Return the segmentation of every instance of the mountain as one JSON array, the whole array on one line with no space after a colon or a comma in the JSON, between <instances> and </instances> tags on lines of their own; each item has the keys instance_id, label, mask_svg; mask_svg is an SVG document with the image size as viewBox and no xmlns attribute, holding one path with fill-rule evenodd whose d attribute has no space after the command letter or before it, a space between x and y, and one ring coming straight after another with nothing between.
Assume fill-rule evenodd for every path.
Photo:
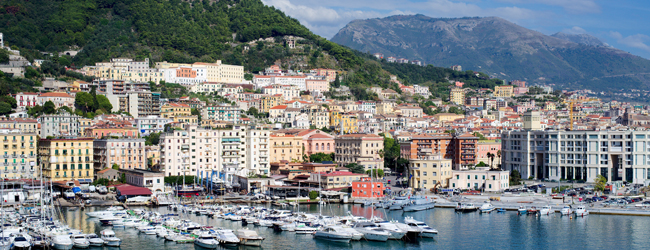
<instances>
[{"instance_id":1,"label":"mountain","mask_svg":"<svg viewBox=\"0 0 650 250\"><path fill-rule=\"evenodd\" d=\"M401 15L382 18L352 21L339 31L330 41L358 50L371 53L382 53L386 56L402 57L412 60L417 59L436 66L447 67L460 64L464 70L482 71L509 80L526 80L530 83L552 83L577 88L607 89L614 88L635 88L648 89L650 78L645 75L650 72L650 61L614 48L589 46L545 35L539 32L527 29L497 17L447 18L433 18L421 15Z\"/></svg>"},{"instance_id":2,"label":"mountain","mask_svg":"<svg viewBox=\"0 0 650 250\"><path fill-rule=\"evenodd\" d=\"M599 39L595 37L588 34L570 34L562 32L558 32L550 36L557 38L567 41L580 44L591 46L609 46L605 43L604 43Z\"/></svg>"}]
</instances>

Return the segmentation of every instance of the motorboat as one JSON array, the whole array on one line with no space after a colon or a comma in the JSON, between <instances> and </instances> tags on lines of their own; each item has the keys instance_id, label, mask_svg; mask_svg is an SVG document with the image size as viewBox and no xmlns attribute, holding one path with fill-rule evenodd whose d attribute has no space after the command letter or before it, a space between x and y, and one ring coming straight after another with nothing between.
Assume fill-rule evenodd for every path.
<instances>
[{"instance_id":1,"label":"motorboat","mask_svg":"<svg viewBox=\"0 0 650 250\"><path fill-rule=\"evenodd\" d=\"M207 233L205 233L200 235L194 240L194 244L203 248L210 249L215 249L218 247L219 243L215 238L214 236Z\"/></svg>"},{"instance_id":2,"label":"motorboat","mask_svg":"<svg viewBox=\"0 0 650 250\"><path fill-rule=\"evenodd\" d=\"M526 207L522 205L523 206L520 206L517 210L518 214L520 215L527 214L528 211Z\"/></svg>"},{"instance_id":3,"label":"motorboat","mask_svg":"<svg viewBox=\"0 0 650 250\"><path fill-rule=\"evenodd\" d=\"M410 201L403 205L403 211L406 212L420 211L424 210L433 209L435 205L435 201L428 199L430 198L416 197L418 198L414 198L410 199Z\"/></svg>"},{"instance_id":4,"label":"motorboat","mask_svg":"<svg viewBox=\"0 0 650 250\"><path fill-rule=\"evenodd\" d=\"M137 228L140 233L144 233L148 235L155 235L156 233L156 228L152 226L142 226Z\"/></svg>"},{"instance_id":5,"label":"motorboat","mask_svg":"<svg viewBox=\"0 0 650 250\"><path fill-rule=\"evenodd\" d=\"M535 207L534 206L532 207L527 210L527 214L532 215L534 215L538 213L540 211Z\"/></svg>"},{"instance_id":6,"label":"motorboat","mask_svg":"<svg viewBox=\"0 0 650 250\"><path fill-rule=\"evenodd\" d=\"M163 238L167 235L169 234L169 230L163 227L161 228L157 228L155 232L158 237L163 237Z\"/></svg>"},{"instance_id":7,"label":"motorboat","mask_svg":"<svg viewBox=\"0 0 650 250\"><path fill-rule=\"evenodd\" d=\"M29 235L25 234L15 234L13 238L13 249L17 249L24 250L30 249L32 245L31 242L31 238Z\"/></svg>"},{"instance_id":8,"label":"motorboat","mask_svg":"<svg viewBox=\"0 0 650 250\"><path fill-rule=\"evenodd\" d=\"M35 236L32 236L31 243L34 248L42 249L47 247L48 242L44 239L46 238L37 235L33 235Z\"/></svg>"},{"instance_id":9,"label":"motorboat","mask_svg":"<svg viewBox=\"0 0 650 250\"><path fill-rule=\"evenodd\" d=\"M540 210L540 214L543 215L549 215L554 212L551 206L545 206Z\"/></svg>"},{"instance_id":10,"label":"motorboat","mask_svg":"<svg viewBox=\"0 0 650 250\"><path fill-rule=\"evenodd\" d=\"M70 199L74 199L75 197L75 193L71 191L65 191L63 194L63 198L67 200Z\"/></svg>"},{"instance_id":11,"label":"motorboat","mask_svg":"<svg viewBox=\"0 0 650 250\"><path fill-rule=\"evenodd\" d=\"M119 247L121 244L121 239L117 238L115 235L114 231L109 229L105 229L100 232L101 238L101 239L105 241L106 246L117 247Z\"/></svg>"},{"instance_id":12,"label":"motorboat","mask_svg":"<svg viewBox=\"0 0 650 250\"><path fill-rule=\"evenodd\" d=\"M231 246L239 244L240 242L239 238L234 234L232 230L228 229L222 229L224 228L220 229L214 230L214 234L218 242L222 245L227 246Z\"/></svg>"},{"instance_id":13,"label":"motorboat","mask_svg":"<svg viewBox=\"0 0 650 250\"><path fill-rule=\"evenodd\" d=\"M257 232L246 228L247 229L241 229L237 231L237 237L239 238L240 242L241 245L252 246L261 246L262 241L266 238L259 236Z\"/></svg>"},{"instance_id":14,"label":"motorboat","mask_svg":"<svg viewBox=\"0 0 650 250\"><path fill-rule=\"evenodd\" d=\"M342 225L340 229L341 231L346 232L352 235L352 239L353 241L357 241L361 240L364 236L364 235L353 228L346 225Z\"/></svg>"},{"instance_id":15,"label":"motorboat","mask_svg":"<svg viewBox=\"0 0 650 250\"><path fill-rule=\"evenodd\" d=\"M104 217L99 219L103 226L104 225L112 225L117 221L122 221L125 219L122 217L108 216L110 217Z\"/></svg>"},{"instance_id":16,"label":"motorboat","mask_svg":"<svg viewBox=\"0 0 650 250\"><path fill-rule=\"evenodd\" d=\"M569 206L564 206L560 211L561 215L570 215L572 212L571 207Z\"/></svg>"},{"instance_id":17,"label":"motorboat","mask_svg":"<svg viewBox=\"0 0 650 250\"><path fill-rule=\"evenodd\" d=\"M354 229L363 234L365 239L375 241L387 241L388 239L391 235L391 233L379 227L376 223L370 222L359 222L354 225Z\"/></svg>"},{"instance_id":18,"label":"motorboat","mask_svg":"<svg viewBox=\"0 0 650 250\"><path fill-rule=\"evenodd\" d=\"M421 230L420 235L422 237L429 238L433 238L435 234L439 233L438 232L437 230L430 227L425 223L421 221L416 220L411 217L405 217L404 223L410 226L419 228Z\"/></svg>"},{"instance_id":19,"label":"motorboat","mask_svg":"<svg viewBox=\"0 0 650 250\"><path fill-rule=\"evenodd\" d=\"M316 232L318 229L319 228L311 227L301 223L295 226L294 230L296 233L297 234L308 234Z\"/></svg>"},{"instance_id":20,"label":"motorboat","mask_svg":"<svg viewBox=\"0 0 650 250\"><path fill-rule=\"evenodd\" d=\"M90 246L95 246L100 247L104 245L105 241L102 239L97 235L93 233L89 234L86 234L86 237L90 244Z\"/></svg>"},{"instance_id":21,"label":"motorboat","mask_svg":"<svg viewBox=\"0 0 650 250\"><path fill-rule=\"evenodd\" d=\"M458 203L455 209L456 212L467 213L471 212L475 212L479 209L472 203L468 203L464 204L462 203Z\"/></svg>"},{"instance_id":22,"label":"motorboat","mask_svg":"<svg viewBox=\"0 0 650 250\"><path fill-rule=\"evenodd\" d=\"M495 210L495 207L490 203L486 203L482 205L479 210L480 210L481 213L489 213Z\"/></svg>"},{"instance_id":23,"label":"motorboat","mask_svg":"<svg viewBox=\"0 0 650 250\"><path fill-rule=\"evenodd\" d=\"M107 210L90 212L87 212L86 215L90 217L102 217L113 216L116 214L122 214L120 213L126 214L126 212L121 210L123 210L123 208L119 207L109 207Z\"/></svg>"},{"instance_id":24,"label":"motorboat","mask_svg":"<svg viewBox=\"0 0 650 250\"><path fill-rule=\"evenodd\" d=\"M586 210L585 206L578 206L575 211L576 216L584 216L589 214L590 213Z\"/></svg>"},{"instance_id":25,"label":"motorboat","mask_svg":"<svg viewBox=\"0 0 650 250\"><path fill-rule=\"evenodd\" d=\"M383 221L381 222L377 222L377 225L381 228L391 233L391 236L389 236L389 239L396 240L401 240L407 232L407 231L401 229L396 225L387 221Z\"/></svg>"},{"instance_id":26,"label":"motorboat","mask_svg":"<svg viewBox=\"0 0 650 250\"><path fill-rule=\"evenodd\" d=\"M52 237L51 243L53 248L59 250L68 250L72 249L73 245L73 241L71 239L69 235L56 235Z\"/></svg>"},{"instance_id":27,"label":"motorboat","mask_svg":"<svg viewBox=\"0 0 650 250\"><path fill-rule=\"evenodd\" d=\"M295 222L281 224L283 223L279 222L275 225L276 229L278 226L280 230L283 231L294 232L297 225Z\"/></svg>"},{"instance_id":28,"label":"motorboat","mask_svg":"<svg viewBox=\"0 0 650 250\"><path fill-rule=\"evenodd\" d=\"M82 234L77 234L75 235L71 235L70 237L73 242L74 247L77 248L88 248L90 245L90 243L86 236Z\"/></svg>"},{"instance_id":29,"label":"motorboat","mask_svg":"<svg viewBox=\"0 0 650 250\"><path fill-rule=\"evenodd\" d=\"M314 237L326 240L332 241L349 243L352 239L353 235L349 233L344 230L342 230L343 228L339 226L327 226L321 230L316 231L314 235Z\"/></svg>"}]
</instances>

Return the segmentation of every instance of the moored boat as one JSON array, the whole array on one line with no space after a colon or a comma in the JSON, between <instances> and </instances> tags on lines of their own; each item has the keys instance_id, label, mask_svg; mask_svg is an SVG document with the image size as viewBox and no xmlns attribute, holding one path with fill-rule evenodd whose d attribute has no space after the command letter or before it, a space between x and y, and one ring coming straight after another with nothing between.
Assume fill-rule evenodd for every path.
<instances>
[{"instance_id":1,"label":"moored boat","mask_svg":"<svg viewBox=\"0 0 650 250\"><path fill-rule=\"evenodd\" d=\"M467 213L471 212L475 212L479 209L472 203L469 203L465 204L461 203L458 203L455 209L456 212Z\"/></svg>"},{"instance_id":2,"label":"moored boat","mask_svg":"<svg viewBox=\"0 0 650 250\"><path fill-rule=\"evenodd\" d=\"M239 238L240 242L241 245L252 246L261 246L262 241L266 238L259 236L257 232L246 228L247 229L241 229L237 231L237 237Z\"/></svg>"}]
</instances>

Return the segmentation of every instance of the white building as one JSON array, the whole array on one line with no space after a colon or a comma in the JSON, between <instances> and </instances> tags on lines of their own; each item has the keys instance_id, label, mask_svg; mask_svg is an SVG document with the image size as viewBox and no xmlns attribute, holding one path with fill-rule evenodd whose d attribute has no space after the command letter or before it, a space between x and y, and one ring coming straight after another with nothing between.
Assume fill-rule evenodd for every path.
<instances>
[{"instance_id":1,"label":"white building","mask_svg":"<svg viewBox=\"0 0 650 250\"><path fill-rule=\"evenodd\" d=\"M307 77L303 76L255 76L253 82L257 88L262 88L273 84L286 85L292 85L297 87L301 91L307 90L306 83Z\"/></svg>"},{"instance_id":2,"label":"white building","mask_svg":"<svg viewBox=\"0 0 650 250\"><path fill-rule=\"evenodd\" d=\"M482 190L490 192L500 192L509 188L509 171L490 171L489 168L477 168L477 170L452 170L452 177L449 181L449 188L467 189Z\"/></svg>"},{"instance_id":3,"label":"white building","mask_svg":"<svg viewBox=\"0 0 650 250\"><path fill-rule=\"evenodd\" d=\"M262 161L262 149L255 151L259 147L268 148L267 144L269 132L264 130L250 130L243 126L235 126L231 129L214 130L201 128L192 124L184 130L177 130L170 133L163 133L160 140L161 146L161 168L165 171L165 176L182 175L197 175L210 176L213 170L227 177L225 181L230 182L233 175L247 176L250 172L263 173L269 173L269 163ZM249 162L248 158L261 160L257 162ZM249 136L253 136L250 140L252 148L248 148Z\"/></svg>"},{"instance_id":4,"label":"white building","mask_svg":"<svg viewBox=\"0 0 650 250\"><path fill-rule=\"evenodd\" d=\"M431 94L428 87L424 86L417 85L413 85L415 94L418 94L426 98L428 98L432 95Z\"/></svg>"},{"instance_id":5,"label":"white building","mask_svg":"<svg viewBox=\"0 0 650 250\"><path fill-rule=\"evenodd\" d=\"M139 117L135 119L136 121L138 131L141 136L147 136L152 133L156 133L164 131L164 125L173 122L173 119L164 118L157 116L147 116L145 117Z\"/></svg>"},{"instance_id":6,"label":"white building","mask_svg":"<svg viewBox=\"0 0 650 250\"><path fill-rule=\"evenodd\" d=\"M135 186L141 187L145 187L149 189L153 192L161 192L165 191L164 186L164 173L145 170L135 169L130 170L126 169L122 169L124 170L119 170L125 174L126 183Z\"/></svg>"},{"instance_id":7,"label":"white building","mask_svg":"<svg viewBox=\"0 0 650 250\"><path fill-rule=\"evenodd\" d=\"M211 120L231 122L236 123L240 123L242 111L239 106L235 106L228 104L219 104L221 105L210 106L206 106L202 108L202 119L207 119Z\"/></svg>"},{"instance_id":8,"label":"white building","mask_svg":"<svg viewBox=\"0 0 650 250\"><path fill-rule=\"evenodd\" d=\"M262 88L262 93L265 94L272 96L278 94L282 94L283 97L285 101L289 101L300 96L300 91L297 86L290 85L286 85L272 84L274 85L267 86Z\"/></svg>"}]
</instances>

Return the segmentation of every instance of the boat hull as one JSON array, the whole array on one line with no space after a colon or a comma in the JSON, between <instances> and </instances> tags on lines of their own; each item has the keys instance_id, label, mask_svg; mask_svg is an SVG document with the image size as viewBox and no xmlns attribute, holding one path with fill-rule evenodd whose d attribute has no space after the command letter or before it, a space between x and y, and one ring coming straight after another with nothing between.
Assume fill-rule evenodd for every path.
<instances>
[{"instance_id":1,"label":"boat hull","mask_svg":"<svg viewBox=\"0 0 650 250\"><path fill-rule=\"evenodd\" d=\"M263 239L251 239L241 238L240 240L240 244L242 245L249 246L261 246Z\"/></svg>"},{"instance_id":2,"label":"boat hull","mask_svg":"<svg viewBox=\"0 0 650 250\"><path fill-rule=\"evenodd\" d=\"M105 245L108 246L115 247L119 247L121 244L121 240L117 240L113 241L105 241Z\"/></svg>"},{"instance_id":3,"label":"boat hull","mask_svg":"<svg viewBox=\"0 0 650 250\"><path fill-rule=\"evenodd\" d=\"M194 244L200 247L208 249L216 249L218 247L218 243L214 242L216 243L210 244L211 243L206 243L198 241L194 241Z\"/></svg>"},{"instance_id":4,"label":"boat hull","mask_svg":"<svg viewBox=\"0 0 650 250\"><path fill-rule=\"evenodd\" d=\"M340 242L349 243L352 239L352 237L351 236L343 235L337 235L321 233L322 234L316 233L314 236L319 239L327 240L329 241Z\"/></svg>"},{"instance_id":5,"label":"boat hull","mask_svg":"<svg viewBox=\"0 0 650 250\"><path fill-rule=\"evenodd\" d=\"M72 249L73 245L74 244L68 244L54 243L53 245L54 249L59 250L68 250Z\"/></svg>"}]
</instances>

